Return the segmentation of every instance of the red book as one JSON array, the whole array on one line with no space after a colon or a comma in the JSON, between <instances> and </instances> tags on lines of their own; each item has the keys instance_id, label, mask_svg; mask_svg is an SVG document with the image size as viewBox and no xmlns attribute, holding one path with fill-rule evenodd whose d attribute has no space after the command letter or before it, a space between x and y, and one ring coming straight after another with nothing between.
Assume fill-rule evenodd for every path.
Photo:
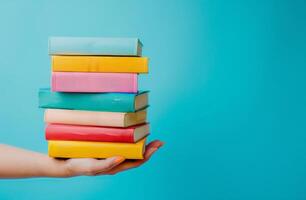
<instances>
[{"instance_id":1,"label":"red book","mask_svg":"<svg viewBox=\"0 0 306 200\"><path fill-rule=\"evenodd\" d=\"M45 134L47 140L60 140L81 141L85 141L108 142L134 143L135 143L149 134L149 124L144 124L130 127L126 128L111 127L91 126L74 125L58 124L47 124Z\"/></svg>"}]
</instances>

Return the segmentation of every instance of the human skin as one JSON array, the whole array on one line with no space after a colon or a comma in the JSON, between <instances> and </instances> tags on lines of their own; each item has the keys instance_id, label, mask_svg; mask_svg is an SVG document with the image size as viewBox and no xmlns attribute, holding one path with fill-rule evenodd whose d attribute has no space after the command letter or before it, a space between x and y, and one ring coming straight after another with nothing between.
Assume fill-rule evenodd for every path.
<instances>
[{"instance_id":1,"label":"human skin","mask_svg":"<svg viewBox=\"0 0 306 200\"><path fill-rule=\"evenodd\" d=\"M113 175L123 171L137 167L148 161L151 157L163 144L163 142L157 140L147 144L143 160L125 160L122 156L117 156L105 159L84 158L68 159L55 159L47 156L47 155L6 145L0 143L0 178L20 178L43 177L70 177L86 175L86 176L107 175Z\"/></svg>"}]
</instances>

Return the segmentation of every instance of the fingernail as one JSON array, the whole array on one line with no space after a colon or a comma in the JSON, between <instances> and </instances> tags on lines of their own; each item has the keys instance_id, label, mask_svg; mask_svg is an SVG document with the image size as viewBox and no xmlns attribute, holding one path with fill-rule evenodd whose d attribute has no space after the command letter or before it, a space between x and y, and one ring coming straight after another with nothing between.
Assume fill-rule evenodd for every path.
<instances>
[{"instance_id":1,"label":"fingernail","mask_svg":"<svg viewBox=\"0 0 306 200\"><path fill-rule=\"evenodd\" d=\"M118 156L116 157L114 162L116 163L120 163L124 161L125 159L125 158L121 156Z\"/></svg>"}]
</instances>

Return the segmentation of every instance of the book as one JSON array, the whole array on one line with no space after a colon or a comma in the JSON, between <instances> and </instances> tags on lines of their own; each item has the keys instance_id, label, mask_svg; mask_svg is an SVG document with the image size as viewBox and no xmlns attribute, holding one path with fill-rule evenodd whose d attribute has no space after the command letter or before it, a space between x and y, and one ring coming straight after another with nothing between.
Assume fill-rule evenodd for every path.
<instances>
[{"instance_id":1,"label":"book","mask_svg":"<svg viewBox=\"0 0 306 200\"><path fill-rule=\"evenodd\" d=\"M93 73L71 72L52 72L51 87L52 91L65 92L90 92L88 93L97 92L113 92L134 93L138 93L138 83L137 74L131 73Z\"/></svg>"},{"instance_id":2,"label":"book","mask_svg":"<svg viewBox=\"0 0 306 200\"><path fill-rule=\"evenodd\" d=\"M147 110L141 110L133 113L129 112L108 112L92 111L76 110L54 109L46 109L44 117L46 123L66 124L77 125L99 126L122 127L127 127L139 124L146 123Z\"/></svg>"},{"instance_id":3,"label":"book","mask_svg":"<svg viewBox=\"0 0 306 200\"><path fill-rule=\"evenodd\" d=\"M145 138L135 143L123 143L103 142L99 142L77 141L72 141L48 140L48 153L50 157L63 158L106 158L116 156L122 156L128 159L143 159L143 155L145 150L145 144L146 140Z\"/></svg>"},{"instance_id":4,"label":"book","mask_svg":"<svg viewBox=\"0 0 306 200\"><path fill-rule=\"evenodd\" d=\"M77 110L87 110L98 111L121 112L134 112L148 107L148 91L135 93L75 93L53 92L47 88L45 89L39 89L39 107L44 108L55 108Z\"/></svg>"},{"instance_id":5,"label":"book","mask_svg":"<svg viewBox=\"0 0 306 200\"><path fill-rule=\"evenodd\" d=\"M58 140L81 141L85 141L108 142L134 143L138 141L143 138L149 134L149 124L143 124L126 128L122 128L91 126L71 125L63 124L47 124L45 131L45 135L47 140Z\"/></svg>"},{"instance_id":6,"label":"book","mask_svg":"<svg viewBox=\"0 0 306 200\"><path fill-rule=\"evenodd\" d=\"M54 55L108 55L131 56L141 56L142 52L142 44L138 38L115 38L93 37L49 37L49 54Z\"/></svg>"},{"instance_id":7,"label":"book","mask_svg":"<svg viewBox=\"0 0 306 200\"><path fill-rule=\"evenodd\" d=\"M148 73L148 58L144 57L126 57L104 56L52 56L51 59L52 71L73 72L104 72L125 73Z\"/></svg>"}]
</instances>

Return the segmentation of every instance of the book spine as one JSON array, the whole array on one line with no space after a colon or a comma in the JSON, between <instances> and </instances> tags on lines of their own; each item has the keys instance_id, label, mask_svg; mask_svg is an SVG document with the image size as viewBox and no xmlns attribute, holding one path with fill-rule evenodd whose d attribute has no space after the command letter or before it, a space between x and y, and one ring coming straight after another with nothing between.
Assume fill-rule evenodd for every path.
<instances>
[{"instance_id":1,"label":"book spine","mask_svg":"<svg viewBox=\"0 0 306 200\"><path fill-rule=\"evenodd\" d=\"M134 129L130 128L109 128L103 127L87 126L69 125L51 124L46 125L45 135L47 140L58 140L81 141L85 141L108 142L115 142L130 143L134 143Z\"/></svg>"},{"instance_id":2,"label":"book spine","mask_svg":"<svg viewBox=\"0 0 306 200\"><path fill-rule=\"evenodd\" d=\"M45 112L44 118L46 123L65 124L77 125L98 126L120 127L124 127L125 125L125 113L117 112L101 112L89 111L73 110L51 109L46 109Z\"/></svg>"},{"instance_id":3,"label":"book spine","mask_svg":"<svg viewBox=\"0 0 306 200\"><path fill-rule=\"evenodd\" d=\"M57 108L61 109L82 110L100 111L115 112L135 112L135 94L121 93L85 93L87 94L79 93L69 93L53 92L42 88L39 92L39 108Z\"/></svg>"},{"instance_id":4,"label":"book spine","mask_svg":"<svg viewBox=\"0 0 306 200\"><path fill-rule=\"evenodd\" d=\"M92 72L123 73L148 73L148 58L144 57L120 57L98 56L52 56L51 64L53 71L66 72Z\"/></svg>"},{"instance_id":5,"label":"book spine","mask_svg":"<svg viewBox=\"0 0 306 200\"><path fill-rule=\"evenodd\" d=\"M50 157L65 158L106 158L116 156L122 156L128 159L143 159L143 155L145 142L146 139L143 139L136 143L123 143L101 142L97 142L75 141L62 141L48 140L48 153Z\"/></svg>"},{"instance_id":6,"label":"book spine","mask_svg":"<svg viewBox=\"0 0 306 200\"><path fill-rule=\"evenodd\" d=\"M109 55L132 56L141 56L142 52L141 53L142 46L141 42L136 38L96 38L62 37L51 37L49 40L49 54L54 55Z\"/></svg>"},{"instance_id":7,"label":"book spine","mask_svg":"<svg viewBox=\"0 0 306 200\"><path fill-rule=\"evenodd\" d=\"M52 72L52 79L51 83L52 87L52 91L63 92L83 92L87 93L94 92L113 92L134 93L138 93L137 74L129 73L90 73L68 72Z\"/></svg>"}]
</instances>

